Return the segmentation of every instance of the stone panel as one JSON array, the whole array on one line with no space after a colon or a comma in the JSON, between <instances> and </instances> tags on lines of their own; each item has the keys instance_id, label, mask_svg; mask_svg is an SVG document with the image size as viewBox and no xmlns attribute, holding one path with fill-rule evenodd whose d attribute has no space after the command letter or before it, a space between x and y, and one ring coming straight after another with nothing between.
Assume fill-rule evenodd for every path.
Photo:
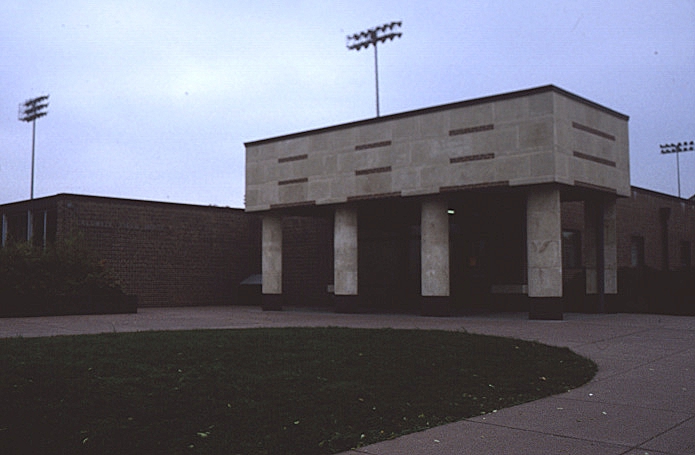
<instances>
[{"instance_id":1,"label":"stone panel","mask_svg":"<svg viewBox=\"0 0 695 455\"><path fill-rule=\"evenodd\" d=\"M282 294L282 221L280 217L272 216L264 216L262 222L262 294Z\"/></svg>"},{"instance_id":2,"label":"stone panel","mask_svg":"<svg viewBox=\"0 0 695 455\"><path fill-rule=\"evenodd\" d=\"M552 118L547 121L527 123L520 125L519 130L519 147L525 150L530 149L552 149L553 141L554 140Z\"/></svg>"},{"instance_id":3,"label":"stone panel","mask_svg":"<svg viewBox=\"0 0 695 455\"><path fill-rule=\"evenodd\" d=\"M446 199L429 199L422 202L421 228L421 258L422 262L421 271L421 282L422 295L427 297L436 296L444 297L450 295L449 246L449 224Z\"/></svg>"},{"instance_id":4,"label":"stone panel","mask_svg":"<svg viewBox=\"0 0 695 455\"><path fill-rule=\"evenodd\" d=\"M388 116L255 142L247 143L247 211L265 210L273 205L289 201L323 204L344 200L374 196L384 192L390 195L436 194L443 188L474 184L495 184L505 180L511 186L553 182L588 187L620 195L629 195L629 171L627 117L551 86ZM299 179L340 181L331 185L330 195L321 198L289 188L279 191L273 183ZM355 172L388 167L396 179L383 175L365 177ZM403 179L405 168L420 177L414 182ZM495 159L477 161L477 157L489 157L491 153Z\"/></svg>"},{"instance_id":5,"label":"stone panel","mask_svg":"<svg viewBox=\"0 0 695 455\"><path fill-rule=\"evenodd\" d=\"M529 190L527 201L527 246L528 268L528 297L562 297L561 223L560 193L558 188L551 186L543 186Z\"/></svg>"},{"instance_id":6,"label":"stone panel","mask_svg":"<svg viewBox=\"0 0 695 455\"><path fill-rule=\"evenodd\" d=\"M336 209L335 213L334 232L334 289L335 295L357 295L358 291L358 222L357 211L353 208L349 208L341 207Z\"/></svg>"}]
</instances>

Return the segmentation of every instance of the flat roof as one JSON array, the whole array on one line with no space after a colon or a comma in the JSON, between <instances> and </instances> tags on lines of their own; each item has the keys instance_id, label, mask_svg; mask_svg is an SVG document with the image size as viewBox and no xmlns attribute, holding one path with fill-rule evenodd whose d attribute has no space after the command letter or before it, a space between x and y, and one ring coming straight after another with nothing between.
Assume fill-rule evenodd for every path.
<instances>
[{"instance_id":1,"label":"flat roof","mask_svg":"<svg viewBox=\"0 0 695 455\"><path fill-rule=\"evenodd\" d=\"M161 201L100 196L69 193L59 193L32 199L28 199L0 204L0 208L9 209L16 207L23 207L29 205L38 205L60 199L78 199L96 202L109 203L107 202L135 205L156 205L170 207L189 208L193 209L226 210L239 211L244 212L243 208L212 205L205 205L185 203Z\"/></svg>"},{"instance_id":2,"label":"flat roof","mask_svg":"<svg viewBox=\"0 0 695 455\"><path fill-rule=\"evenodd\" d=\"M627 121L630 117L604 106L552 85L547 85L539 87L489 96L409 111L341 124L294 133L258 140L245 142L244 146L252 146L327 132L353 127L377 123L458 108L527 96L548 92L555 92L573 100L592 107L603 112Z\"/></svg>"}]
</instances>

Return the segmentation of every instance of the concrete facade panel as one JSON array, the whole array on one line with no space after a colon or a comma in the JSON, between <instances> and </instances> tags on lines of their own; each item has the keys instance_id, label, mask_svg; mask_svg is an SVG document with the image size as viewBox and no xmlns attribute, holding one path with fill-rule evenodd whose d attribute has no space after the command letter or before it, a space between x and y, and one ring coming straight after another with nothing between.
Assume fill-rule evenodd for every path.
<instances>
[{"instance_id":1,"label":"concrete facade panel","mask_svg":"<svg viewBox=\"0 0 695 455\"><path fill-rule=\"evenodd\" d=\"M320 180L313 180L308 183L308 188L307 199L317 201L322 201L328 198L330 194L331 182L325 178Z\"/></svg>"},{"instance_id":2,"label":"concrete facade panel","mask_svg":"<svg viewBox=\"0 0 695 455\"><path fill-rule=\"evenodd\" d=\"M551 150L553 146L554 138L553 120L552 117L545 121L531 122L519 125L519 145L522 150L540 149Z\"/></svg>"},{"instance_id":3,"label":"concrete facade panel","mask_svg":"<svg viewBox=\"0 0 695 455\"><path fill-rule=\"evenodd\" d=\"M279 202L282 204L287 204L303 202L308 200L308 185L305 181L304 183L296 183L279 186Z\"/></svg>"},{"instance_id":4,"label":"concrete facade panel","mask_svg":"<svg viewBox=\"0 0 695 455\"><path fill-rule=\"evenodd\" d=\"M450 117L450 129L463 128L473 125L482 125L494 123L494 114L493 105L488 103L488 104L475 105L467 109L462 109L452 110Z\"/></svg>"},{"instance_id":5,"label":"concrete facade panel","mask_svg":"<svg viewBox=\"0 0 695 455\"><path fill-rule=\"evenodd\" d=\"M495 167L497 174L496 180L501 181L512 181L516 179L526 179L531 177L531 160L529 156L520 156L511 156L495 158Z\"/></svg>"},{"instance_id":6,"label":"concrete facade panel","mask_svg":"<svg viewBox=\"0 0 695 455\"><path fill-rule=\"evenodd\" d=\"M542 152L529 155L530 161L530 167L534 176L555 176L555 154L551 151L546 150Z\"/></svg>"},{"instance_id":7,"label":"concrete facade panel","mask_svg":"<svg viewBox=\"0 0 695 455\"><path fill-rule=\"evenodd\" d=\"M421 282L422 296L429 297L435 296L440 297L448 297L450 293L449 246L449 223L447 211L447 201L443 198L423 200L421 214Z\"/></svg>"},{"instance_id":8,"label":"concrete facade panel","mask_svg":"<svg viewBox=\"0 0 695 455\"><path fill-rule=\"evenodd\" d=\"M558 188L551 186L545 186L530 189L527 198L527 247L528 269L528 297L561 297L563 286L562 280L561 227L560 192Z\"/></svg>"},{"instance_id":9,"label":"concrete facade panel","mask_svg":"<svg viewBox=\"0 0 695 455\"><path fill-rule=\"evenodd\" d=\"M528 100L524 97L520 97L518 98L506 99L502 101L493 102L494 118L495 123L499 122L503 123L508 122L514 122L519 121L528 116Z\"/></svg>"},{"instance_id":10,"label":"concrete facade panel","mask_svg":"<svg viewBox=\"0 0 695 455\"><path fill-rule=\"evenodd\" d=\"M335 213L334 230L334 291L335 295L358 295L358 221L357 210L351 207L341 207L336 209Z\"/></svg>"},{"instance_id":11,"label":"concrete facade panel","mask_svg":"<svg viewBox=\"0 0 695 455\"><path fill-rule=\"evenodd\" d=\"M356 176L356 185L357 193L366 195L371 194L373 195L388 194L393 192L392 177L391 172L385 172L381 173L378 173Z\"/></svg>"},{"instance_id":12,"label":"concrete facade panel","mask_svg":"<svg viewBox=\"0 0 695 455\"><path fill-rule=\"evenodd\" d=\"M282 294L282 242L283 238L282 233L282 218L275 216L264 216L262 222L262 259L261 263L262 277L262 294Z\"/></svg>"},{"instance_id":13,"label":"concrete facade panel","mask_svg":"<svg viewBox=\"0 0 695 455\"><path fill-rule=\"evenodd\" d=\"M537 89L395 115L246 144L248 168L246 210L251 211L265 210L277 204L296 203L321 204L354 198L377 197L381 194L436 194L444 187L499 183L507 180L513 185L553 182L589 187L620 195L629 194L627 117L550 86ZM309 182L323 179L340 181L342 185L332 185L329 197L316 198L314 192L288 186L279 191L276 186L302 179ZM524 157L529 161L517 160L518 168L512 173L511 163L498 159L503 157ZM403 168L415 171L420 178L414 181L404 179Z\"/></svg>"},{"instance_id":14,"label":"concrete facade panel","mask_svg":"<svg viewBox=\"0 0 695 455\"><path fill-rule=\"evenodd\" d=\"M449 169L450 178L446 183L447 186L472 185L483 184L496 181L497 171L495 160L490 160L466 162L452 165Z\"/></svg>"},{"instance_id":15,"label":"concrete facade panel","mask_svg":"<svg viewBox=\"0 0 695 455\"><path fill-rule=\"evenodd\" d=\"M618 271L617 254L617 220L616 201L613 199L604 202L604 266L605 270L604 283L604 289L606 294L617 294L618 290L618 282L617 275Z\"/></svg>"},{"instance_id":16,"label":"concrete facade panel","mask_svg":"<svg viewBox=\"0 0 695 455\"><path fill-rule=\"evenodd\" d=\"M405 118L399 121L393 123L393 137L398 139L398 143L409 142L422 137L419 119L416 117L411 117L409 118Z\"/></svg>"}]
</instances>

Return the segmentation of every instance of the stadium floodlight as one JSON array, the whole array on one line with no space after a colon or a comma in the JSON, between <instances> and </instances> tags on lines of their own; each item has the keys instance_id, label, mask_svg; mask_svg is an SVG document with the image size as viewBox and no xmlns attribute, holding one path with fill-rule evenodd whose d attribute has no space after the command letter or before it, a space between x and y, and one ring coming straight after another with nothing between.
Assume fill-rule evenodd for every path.
<instances>
[{"instance_id":1,"label":"stadium floodlight","mask_svg":"<svg viewBox=\"0 0 695 455\"><path fill-rule=\"evenodd\" d=\"M363 48L367 49L370 45L374 46L375 75L376 87L376 108L377 118L380 114L379 97L378 66L378 62L377 45L379 42L383 43L388 40L392 40L396 38L400 38L403 34L399 31L402 24L401 20L379 26L347 36L347 49L359 51Z\"/></svg>"},{"instance_id":2,"label":"stadium floodlight","mask_svg":"<svg viewBox=\"0 0 695 455\"><path fill-rule=\"evenodd\" d=\"M661 150L661 154L667 154L676 153L677 172L678 192L678 197L681 198L680 168L679 158L679 154L682 152L695 151L695 141L685 141L682 143L672 144L664 144L660 145Z\"/></svg>"},{"instance_id":3,"label":"stadium floodlight","mask_svg":"<svg viewBox=\"0 0 695 455\"><path fill-rule=\"evenodd\" d=\"M35 152L35 142L36 120L37 119L47 115L48 99L50 95L43 95L26 101L19 106L19 113L18 120L26 122L32 122L32 150L31 173L31 184L30 199L34 199L34 174Z\"/></svg>"}]
</instances>

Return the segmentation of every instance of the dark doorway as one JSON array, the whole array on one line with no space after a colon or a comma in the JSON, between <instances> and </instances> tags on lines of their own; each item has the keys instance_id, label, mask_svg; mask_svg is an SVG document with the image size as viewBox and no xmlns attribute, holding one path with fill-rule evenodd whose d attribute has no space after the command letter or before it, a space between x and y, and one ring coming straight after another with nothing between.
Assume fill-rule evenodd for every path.
<instances>
[{"instance_id":1,"label":"dark doorway","mask_svg":"<svg viewBox=\"0 0 695 455\"><path fill-rule=\"evenodd\" d=\"M523 304L523 296L521 290L526 281L525 263L526 259L525 226L525 198L501 193L499 194L474 194L462 196L450 204L450 269L452 302L455 311L462 313L474 313L514 309Z\"/></svg>"},{"instance_id":2,"label":"dark doorway","mask_svg":"<svg viewBox=\"0 0 695 455\"><path fill-rule=\"evenodd\" d=\"M364 311L389 312L418 312L420 297L420 249L419 206L399 201L394 201L386 207L382 201L378 204L365 203L359 210L358 219L359 226L358 277L360 301Z\"/></svg>"}]
</instances>

